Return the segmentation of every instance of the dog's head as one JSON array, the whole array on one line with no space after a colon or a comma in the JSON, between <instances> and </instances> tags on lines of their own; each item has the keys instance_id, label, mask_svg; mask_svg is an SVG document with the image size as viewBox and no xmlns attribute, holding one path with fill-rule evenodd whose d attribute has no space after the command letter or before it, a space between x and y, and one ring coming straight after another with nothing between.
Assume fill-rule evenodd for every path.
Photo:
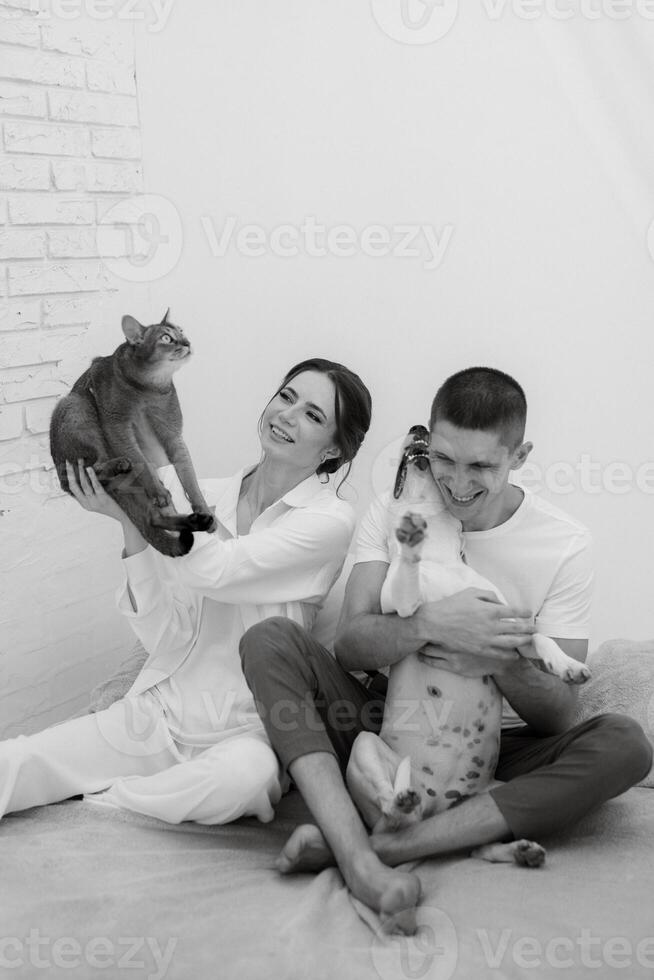
<instances>
[{"instance_id":1,"label":"dog's head","mask_svg":"<svg viewBox=\"0 0 654 980\"><path fill-rule=\"evenodd\" d=\"M410 429L404 442L394 485L394 498L398 499L401 495L405 484L408 467L414 465L424 472L429 466L429 451L430 437L429 432L424 425L414 425Z\"/></svg>"}]
</instances>

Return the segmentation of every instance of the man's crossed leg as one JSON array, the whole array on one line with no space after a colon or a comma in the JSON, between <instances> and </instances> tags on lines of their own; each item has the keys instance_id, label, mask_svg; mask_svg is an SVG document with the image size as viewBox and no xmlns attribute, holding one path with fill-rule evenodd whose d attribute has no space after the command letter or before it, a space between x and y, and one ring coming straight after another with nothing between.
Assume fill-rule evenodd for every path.
<instances>
[{"instance_id":1,"label":"man's crossed leg","mask_svg":"<svg viewBox=\"0 0 654 980\"><path fill-rule=\"evenodd\" d=\"M334 658L299 625L287 619L271 618L249 629L241 640L242 666L273 748L298 787L318 825L297 827L277 861L282 872L318 869L336 863L354 895L387 918L418 903L421 891L417 876L390 870L403 862L525 837L540 840L572 823L603 802L626 791L644 777L652 764L652 749L640 726L628 717L611 714L597 716L563 734L541 737L526 726L504 732L496 777L506 782L395 834L368 834L346 790L344 774L354 740L360 731L380 731L384 701L341 668Z\"/></svg>"}]
</instances>

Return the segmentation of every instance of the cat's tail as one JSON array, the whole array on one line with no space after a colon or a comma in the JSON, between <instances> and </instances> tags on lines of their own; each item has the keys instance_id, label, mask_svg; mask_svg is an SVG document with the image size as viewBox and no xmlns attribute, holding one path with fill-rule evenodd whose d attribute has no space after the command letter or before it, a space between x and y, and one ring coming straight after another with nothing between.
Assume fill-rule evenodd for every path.
<instances>
[{"instance_id":1,"label":"cat's tail","mask_svg":"<svg viewBox=\"0 0 654 980\"><path fill-rule=\"evenodd\" d=\"M138 528L145 539L151 546L164 555L172 557L179 557L187 554L193 546L194 538L192 531L184 529L177 533L155 527L150 524L143 528Z\"/></svg>"}]
</instances>

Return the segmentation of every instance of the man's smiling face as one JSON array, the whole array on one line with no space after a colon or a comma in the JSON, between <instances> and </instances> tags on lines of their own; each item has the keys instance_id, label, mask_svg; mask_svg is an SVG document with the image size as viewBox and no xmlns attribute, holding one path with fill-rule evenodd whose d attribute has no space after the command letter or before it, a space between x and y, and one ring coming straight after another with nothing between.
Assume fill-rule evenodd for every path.
<instances>
[{"instance_id":1,"label":"man's smiling face","mask_svg":"<svg viewBox=\"0 0 654 980\"><path fill-rule=\"evenodd\" d=\"M430 462L432 473L440 489L448 511L462 522L464 530L484 530L497 526L509 518L518 506L523 494L508 482L510 471L522 467L532 447L530 443L523 443L512 450L502 441L502 433L492 430L470 430L460 428L445 420L437 420L431 433Z\"/></svg>"}]
</instances>

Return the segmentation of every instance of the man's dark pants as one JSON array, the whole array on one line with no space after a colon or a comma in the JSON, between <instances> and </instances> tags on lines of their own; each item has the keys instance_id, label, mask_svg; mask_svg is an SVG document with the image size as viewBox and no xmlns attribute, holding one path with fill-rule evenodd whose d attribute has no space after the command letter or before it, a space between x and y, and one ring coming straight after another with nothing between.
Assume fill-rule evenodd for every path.
<instances>
[{"instance_id":1,"label":"man's dark pants","mask_svg":"<svg viewBox=\"0 0 654 980\"><path fill-rule=\"evenodd\" d=\"M626 791L646 776L652 764L652 748L638 722L618 714L605 714L591 718L563 734L543 737L526 726L503 732L496 778L504 784L489 791L515 838L542 839L575 822L599 804ZM286 769L299 756L319 751L333 754L344 773L354 740L360 731L380 732L384 704L383 697L370 690L340 667L334 658L301 627L288 619L273 617L247 630L241 641L241 657L245 677L255 699L272 746Z\"/></svg>"}]
</instances>

